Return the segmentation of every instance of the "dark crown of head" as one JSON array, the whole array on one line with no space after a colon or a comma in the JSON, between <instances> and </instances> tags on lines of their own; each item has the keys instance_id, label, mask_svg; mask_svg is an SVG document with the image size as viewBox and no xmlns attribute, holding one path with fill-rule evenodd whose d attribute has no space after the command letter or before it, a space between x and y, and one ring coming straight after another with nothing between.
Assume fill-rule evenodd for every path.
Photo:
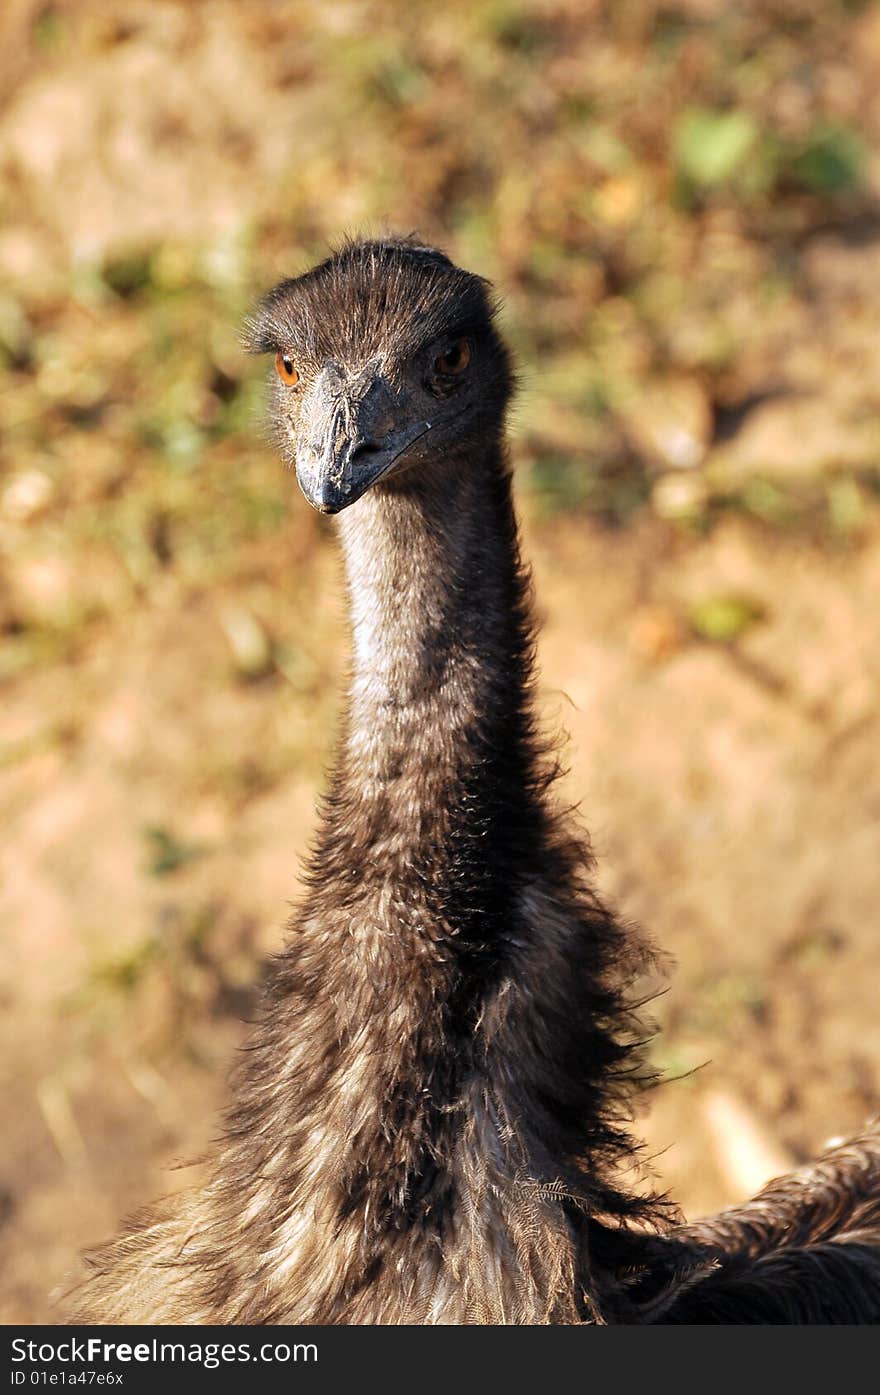
<instances>
[{"instance_id":1,"label":"dark crown of head","mask_svg":"<svg viewBox=\"0 0 880 1395\"><path fill-rule=\"evenodd\" d=\"M490 332L494 310L487 281L455 266L443 251L411 239L350 241L303 275L283 281L269 293L248 325L247 342L252 351L260 353L294 349L318 359L332 357L352 346L367 346L373 352L407 353L433 338Z\"/></svg>"}]
</instances>

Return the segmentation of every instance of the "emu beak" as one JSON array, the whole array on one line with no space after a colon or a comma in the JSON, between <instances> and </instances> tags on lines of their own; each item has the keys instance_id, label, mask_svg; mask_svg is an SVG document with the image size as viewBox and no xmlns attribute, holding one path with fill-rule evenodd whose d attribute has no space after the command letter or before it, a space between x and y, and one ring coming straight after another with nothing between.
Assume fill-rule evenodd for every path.
<instances>
[{"instance_id":1,"label":"emu beak","mask_svg":"<svg viewBox=\"0 0 880 1395\"><path fill-rule=\"evenodd\" d=\"M430 430L429 422L421 421L401 427L396 425L402 409L388 383L374 371L365 371L354 380L340 385L339 376L326 370L315 383L308 402L304 406L306 444L297 447L296 474L303 493L311 505L324 514L336 514L360 498L362 494L386 474L411 445Z\"/></svg>"}]
</instances>

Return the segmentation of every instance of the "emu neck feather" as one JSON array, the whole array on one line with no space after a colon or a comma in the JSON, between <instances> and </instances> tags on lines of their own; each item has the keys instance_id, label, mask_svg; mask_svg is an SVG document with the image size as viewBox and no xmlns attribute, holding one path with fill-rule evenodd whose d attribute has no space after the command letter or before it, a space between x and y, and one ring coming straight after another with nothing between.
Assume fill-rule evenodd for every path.
<instances>
[{"instance_id":1,"label":"emu neck feather","mask_svg":"<svg viewBox=\"0 0 880 1395\"><path fill-rule=\"evenodd\" d=\"M523 701L529 673L519 556L507 475L499 460L465 470L451 467L441 489L426 486L369 495L340 519L352 625L353 667L347 726L335 783L357 804L376 842L360 868L364 881L393 875L413 860L439 874L438 858L452 820L455 825L456 854L460 857L468 827L497 852L505 829L491 824L496 813L512 826L514 809L528 802L530 793L523 779ZM496 894L508 868L495 864ZM498 806L496 796L503 785L506 806ZM473 801L466 811L459 802L466 797Z\"/></svg>"}]
</instances>

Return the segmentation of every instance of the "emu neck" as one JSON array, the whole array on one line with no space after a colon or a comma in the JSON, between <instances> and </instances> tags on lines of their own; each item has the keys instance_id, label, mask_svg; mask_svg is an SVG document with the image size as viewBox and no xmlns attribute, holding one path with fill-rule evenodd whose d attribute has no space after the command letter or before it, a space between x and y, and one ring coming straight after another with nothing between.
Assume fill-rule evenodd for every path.
<instances>
[{"instance_id":1,"label":"emu neck","mask_svg":"<svg viewBox=\"0 0 880 1395\"><path fill-rule=\"evenodd\" d=\"M580 1234L586 1212L634 1214L636 1204L603 1180L605 1159L618 1157L628 1141L616 1126L609 1076L630 1053L616 1034L625 1014L607 972L621 954L620 934L585 884L588 850L556 821L544 798L551 775L537 749L529 708L532 635L506 464L499 454L367 496L340 518L352 620L353 667L346 722L307 878L310 890L269 986L262 1027L233 1119L235 1161L228 1166L223 1203L260 1233L261 1264L248 1270L248 1292L267 1285L274 1307L257 1297L236 1312L240 1320L381 1321L543 1321L583 1315Z\"/></svg>"},{"instance_id":2,"label":"emu neck","mask_svg":"<svg viewBox=\"0 0 880 1395\"><path fill-rule=\"evenodd\" d=\"M399 856L408 862L421 851L436 853L442 829L454 812L457 825L474 824L476 815L485 814L484 795L493 783L520 804L526 793L523 706L531 666L522 578L508 473L503 460L490 455L486 460L450 468L439 477L368 495L340 519L352 625L353 667L347 727L339 772L351 797L383 809L379 841L389 854L395 832ZM455 802L466 791L480 806L466 811Z\"/></svg>"},{"instance_id":3,"label":"emu neck","mask_svg":"<svg viewBox=\"0 0 880 1395\"><path fill-rule=\"evenodd\" d=\"M498 516L500 501L510 508L499 465L494 480L483 470L471 478L457 471L442 487L371 494L339 520L345 558L354 646L353 720L355 725L381 717L383 729L401 708L435 699L452 678L462 699L473 687L477 658L490 663L502 637L497 633L508 578L486 565L510 550L509 520Z\"/></svg>"}]
</instances>

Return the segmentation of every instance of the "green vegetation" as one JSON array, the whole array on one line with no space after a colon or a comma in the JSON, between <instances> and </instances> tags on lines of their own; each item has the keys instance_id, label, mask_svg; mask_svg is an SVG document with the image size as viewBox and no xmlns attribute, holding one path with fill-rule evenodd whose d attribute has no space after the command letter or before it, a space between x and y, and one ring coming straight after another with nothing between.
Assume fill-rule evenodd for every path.
<instances>
[{"instance_id":1,"label":"green vegetation","mask_svg":"<svg viewBox=\"0 0 880 1395\"><path fill-rule=\"evenodd\" d=\"M874 133L862 116L871 65L840 82L841 66L878 38L873 6L847 3L784 7L608 5L508 0L401 8L372 0L342 21L309 13L275 30L268 9L253 20L280 56L264 80L290 83L304 127L268 200L255 190L223 232L116 239L98 253L77 252L48 270L10 278L0 294L0 357L8 389L0 396L0 516L17 568L0 604L0 682L57 659L75 659L91 631L173 581L193 594L222 586L232 593L223 618L234 673L247 682L278 674L301 682L305 635L274 632L249 595L254 558L293 538L292 584L308 588L310 557L324 527L291 505L293 483L259 436L263 365L243 354L239 326L262 287L306 264L347 228L416 227L495 280L504 294L503 317L522 371L522 394L513 419L515 460L538 513L581 512L619 528L649 509L680 532L704 531L734 510L772 529L801 529L841 544L859 537L880 483L880 399L868 385L838 414L828 447L800 450L799 425L786 425L785 393L805 390L785 379L786 348L797 341L801 377L823 390L827 367L812 315L815 293L803 255L825 228L870 221L874 200L867 152ZM46 61L86 61L131 42L133 30L88 6L41 8L31 38ZM776 411L796 464L780 469L772 447L741 445L761 410ZM752 619L718 607L692 624L710 639L736 632ZM152 198L149 148L142 160L143 199ZM272 134L255 126L246 136L258 145Z\"/></svg>"},{"instance_id":2,"label":"green vegetation","mask_svg":"<svg viewBox=\"0 0 880 1395\"><path fill-rule=\"evenodd\" d=\"M148 858L147 869L152 877L164 877L173 873L204 853L205 849L198 844L184 842L169 829L158 826L150 826L143 831L148 850Z\"/></svg>"},{"instance_id":3,"label":"green vegetation","mask_svg":"<svg viewBox=\"0 0 880 1395\"><path fill-rule=\"evenodd\" d=\"M689 620L694 633L702 639L717 643L728 643L737 639L764 617L764 610L760 603L742 595L718 595L705 598L692 607Z\"/></svg>"}]
</instances>

